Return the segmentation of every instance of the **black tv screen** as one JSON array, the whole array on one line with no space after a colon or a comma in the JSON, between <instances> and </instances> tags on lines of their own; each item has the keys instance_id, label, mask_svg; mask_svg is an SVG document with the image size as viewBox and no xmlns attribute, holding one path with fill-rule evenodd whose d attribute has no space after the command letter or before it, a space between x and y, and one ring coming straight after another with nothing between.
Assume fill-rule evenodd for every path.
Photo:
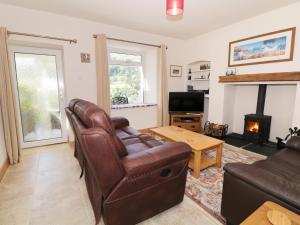
<instances>
[{"instance_id":1,"label":"black tv screen","mask_svg":"<svg viewBox=\"0 0 300 225\"><path fill-rule=\"evenodd\" d=\"M190 112L197 113L204 112L204 92L170 92L169 95L169 112L177 112L186 113Z\"/></svg>"}]
</instances>

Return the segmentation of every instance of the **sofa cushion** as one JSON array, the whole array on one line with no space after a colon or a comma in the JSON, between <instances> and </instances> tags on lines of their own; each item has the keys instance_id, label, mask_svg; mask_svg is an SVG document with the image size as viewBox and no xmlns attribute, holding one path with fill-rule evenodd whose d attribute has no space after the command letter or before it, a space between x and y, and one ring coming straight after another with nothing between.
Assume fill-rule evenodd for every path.
<instances>
[{"instance_id":1,"label":"sofa cushion","mask_svg":"<svg viewBox=\"0 0 300 225\"><path fill-rule=\"evenodd\" d=\"M162 143L156 140L150 136L146 134L142 134L138 136L142 142L146 144L152 148L153 147L154 147L162 145Z\"/></svg>"},{"instance_id":2,"label":"sofa cushion","mask_svg":"<svg viewBox=\"0 0 300 225\"><path fill-rule=\"evenodd\" d=\"M291 167L297 168L298 171L300 171L300 152L295 151L288 149L283 149L274 155L267 158L272 162L270 163L274 162L274 164L276 163L275 160L278 161L283 161L281 162L288 166L293 166Z\"/></svg>"},{"instance_id":3,"label":"sofa cushion","mask_svg":"<svg viewBox=\"0 0 300 225\"><path fill-rule=\"evenodd\" d=\"M125 139L132 136L132 135L120 129L116 129L116 134L119 138L119 139L123 140L121 139Z\"/></svg>"},{"instance_id":4,"label":"sofa cushion","mask_svg":"<svg viewBox=\"0 0 300 225\"><path fill-rule=\"evenodd\" d=\"M111 117L112 122L116 130L117 129L121 129L121 128L129 126L129 122L125 117L117 116L113 116L115 117Z\"/></svg>"},{"instance_id":5,"label":"sofa cushion","mask_svg":"<svg viewBox=\"0 0 300 225\"><path fill-rule=\"evenodd\" d=\"M87 128L101 128L105 131L111 136L114 143L115 150L116 150L119 156L119 157L123 157L127 155L128 153L126 150L125 146L123 144L116 135L116 133L111 120L104 110L103 110L96 105L87 101L81 100L72 100L70 103L70 109L73 109L76 116L80 118L80 119Z\"/></svg>"},{"instance_id":6,"label":"sofa cushion","mask_svg":"<svg viewBox=\"0 0 300 225\"><path fill-rule=\"evenodd\" d=\"M142 134L142 133L131 127L127 126L127 127L122 128L122 130L130 135L138 135Z\"/></svg>"},{"instance_id":7,"label":"sofa cushion","mask_svg":"<svg viewBox=\"0 0 300 225\"><path fill-rule=\"evenodd\" d=\"M126 146L127 152L128 150L128 155L134 154L140 152L144 151L149 149L149 146L145 144L140 142L136 142Z\"/></svg>"},{"instance_id":8,"label":"sofa cushion","mask_svg":"<svg viewBox=\"0 0 300 225\"><path fill-rule=\"evenodd\" d=\"M126 126L116 130L116 134L121 140L126 147L128 154L132 154L154 147L161 145L162 145L162 143L156 140L147 134L144 134L138 131L131 127L127 126Z\"/></svg>"},{"instance_id":9,"label":"sofa cushion","mask_svg":"<svg viewBox=\"0 0 300 225\"><path fill-rule=\"evenodd\" d=\"M138 131L131 127L127 126L125 127L120 128L122 129L116 129L116 134L120 139L127 138L130 136L135 135L136 135L136 136L141 134L142 133Z\"/></svg>"},{"instance_id":10,"label":"sofa cushion","mask_svg":"<svg viewBox=\"0 0 300 225\"><path fill-rule=\"evenodd\" d=\"M253 164L252 166L256 166L254 167L264 170L269 172L267 173L273 174L278 177L279 177L288 181L293 177L293 181L298 182L300 186L300 170L299 166L295 166L287 161L281 159L277 157L271 158L273 159L259 161Z\"/></svg>"},{"instance_id":11,"label":"sofa cushion","mask_svg":"<svg viewBox=\"0 0 300 225\"><path fill-rule=\"evenodd\" d=\"M300 208L300 190L299 175L293 176L288 178L282 174L282 171L278 174L266 168L270 165L266 166L267 165L261 166L265 162L261 162L254 165L250 165L239 163L229 163L225 165L224 170L228 173L235 177L240 179L249 184L265 192L277 197L279 199L297 208ZM267 161L266 159L262 161Z\"/></svg>"},{"instance_id":12,"label":"sofa cushion","mask_svg":"<svg viewBox=\"0 0 300 225\"><path fill-rule=\"evenodd\" d=\"M83 101L78 101L74 106L74 111L75 113L82 121L88 128L100 128L104 129L107 133L112 134L114 133L114 129L112 123L112 122L109 117L105 112L105 111L101 109L96 105L92 103L85 101L81 100Z\"/></svg>"},{"instance_id":13,"label":"sofa cushion","mask_svg":"<svg viewBox=\"0 0 300 225\"><path fill-rule=\"evenodd\" d=\"M128 134L125 138L125 134L121 140L126 148L128 153L131 154L132 154L152 148L157 146L162 145L162 143L154 139L150 136L149 135L140 133L139 135L130 135Z\"/></svg>"}]
</instances>

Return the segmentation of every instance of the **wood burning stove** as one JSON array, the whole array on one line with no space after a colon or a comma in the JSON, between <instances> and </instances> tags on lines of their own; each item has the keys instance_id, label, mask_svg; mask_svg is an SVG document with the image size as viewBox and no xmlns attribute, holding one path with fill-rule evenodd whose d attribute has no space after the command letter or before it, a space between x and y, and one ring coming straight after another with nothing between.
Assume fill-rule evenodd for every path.
<instances>
[{"instance_id":1,"label":"wood burning stove","mask_svg":"<svg viewBox=\"0 0 300 225\"><path fill-rule=\"evenodd\" d=\"M263 143L268 141L270 134L271 121L272 117L264 114L265 98L266 94L267 86L266 84L261 84L260 83L259 88L257 103L256 114L249 114L245 115L244 131L243 135L245 139L255 143L263 144Z\"/></svg>"},{"instance_id":2,"label":"wood burning stove","mask_svg":"<svg viewBox=\"0 0 300 225\"><path fill-rule=\"evenodd\" d=\"M245 115L244 137L246 139L252 142L261 144L267 141L268 141L270 133L271 118L273 117L269 116L253 114L247 114L249 115Z\"/></svg>"}]
</instances>

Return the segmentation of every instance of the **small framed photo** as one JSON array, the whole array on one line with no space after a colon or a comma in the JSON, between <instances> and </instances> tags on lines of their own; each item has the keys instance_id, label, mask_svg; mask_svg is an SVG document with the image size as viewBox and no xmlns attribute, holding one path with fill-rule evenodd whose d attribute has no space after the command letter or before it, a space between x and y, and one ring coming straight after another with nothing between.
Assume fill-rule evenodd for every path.
<instances>
[{"instance_id":1,"label":"small framed photo","mask_svg":"<svg viewBox=\"0 0 300 225\"><path fill-rule=\"evenodd\" d=\"M90 63L90 54L88 53L82 53L80 54L81 58L81 63Z\"/></svg>"},{"instance_id":2,"label":"small framed photo","mask_svg":"<svg viewBox=\"0 0 300 225\"><path fill-rule=\"evenodd\" d=\"M170 76L173 77L182 77L182 66L174 65L170 65Z\"/></svg>"},{"instance_id":3,"label":"small framed photo","mask_svg":"<svg viewBox=\"0 0 300 225\"><path fill-rule=\"evenodd\" d=\"M237 74L237 69L235 68L229 68L231 67L227 68L226 75L226 76L235 75Z\"/></svg>"}]
</instances>

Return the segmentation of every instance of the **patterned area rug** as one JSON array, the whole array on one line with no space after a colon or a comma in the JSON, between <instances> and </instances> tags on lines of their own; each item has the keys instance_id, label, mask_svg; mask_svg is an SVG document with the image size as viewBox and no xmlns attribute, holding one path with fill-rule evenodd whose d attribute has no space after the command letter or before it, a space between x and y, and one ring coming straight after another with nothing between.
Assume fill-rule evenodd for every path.
<instances>
[{"instance_id":1,"label":"patterned area rug","mask_svg":"<svg viewBox=\"0 0 300 225\"><path fill-rule=\"evenodd\" d=\"M191 175L192 171L189 170L187 179L186 188L185 194L218 220L222 223L224 223L224 220L221 216L221 204L223 181L223 175L224 173L223 168L210 167L210 168L203 170L199 178L195 178ZM230 150L224 149L222 159L222 165L223 167L226 163L237 162L247 163L250 164L256 161L264 158L264 156L254 154L242 149L234 150ZM214 155L214 153L209 153L210 155Z\"/></svg>"}]
</instances>

